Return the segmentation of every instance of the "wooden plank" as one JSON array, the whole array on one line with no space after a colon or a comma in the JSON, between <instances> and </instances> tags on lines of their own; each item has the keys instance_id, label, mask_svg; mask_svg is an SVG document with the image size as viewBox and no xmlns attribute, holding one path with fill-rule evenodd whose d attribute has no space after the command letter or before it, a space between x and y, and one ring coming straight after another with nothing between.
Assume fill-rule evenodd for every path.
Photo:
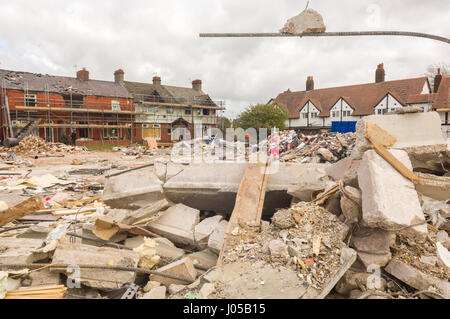
<instances>
[{"instance_id":1,"label":"wooden plank","mask_svg":"<svg viewBox=\"0 0 450 319\"><path fill-rule=\"evenodd\" d=\"M263 207L268 176L266 173L267 163L263 164L259 163L255 164L251 163L247 165L246 170L242 179L237 193L235 205L227 227L222 248L218 260L217 265L222 265L224 252L229 248L229 243L233 230L241 224L244 224L249 222L260 223Z\"/></svg>"},{"instance_id":2,"label":"wooden plank","mask_svg":"<svg viewBox=\"0 0 450 319\"><path fill-rule=\"evenodd\" d=\"M10 222L20 218L26 215L32 214L37 211L44 208L44 202L40 196L35 196L26 200L19 204L9 208L1 212L0 213L0 226L3 226Z\"/></svg>"}]
</instances>

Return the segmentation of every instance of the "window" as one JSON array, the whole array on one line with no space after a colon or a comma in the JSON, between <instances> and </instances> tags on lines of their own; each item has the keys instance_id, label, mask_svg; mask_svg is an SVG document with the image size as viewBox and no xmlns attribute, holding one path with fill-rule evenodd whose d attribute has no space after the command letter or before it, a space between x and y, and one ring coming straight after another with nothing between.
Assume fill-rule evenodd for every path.
<instances>
[{"instance_id":1,"label":"window","mask_svg":"<svg viewBox=\"0 0 450 319\"><path fill-rule=\"evenodd\" d=\"M79 131L79 138L88 138L88 128L79 128L78 133ZM89 123L85 121L80 121L79 124L82 125L88 125Z\"/></svg>"},{"instance_id":2,"label":"window","mask_svg":"<svg viewBox=\"0 0 450 319\"><path fill-rule=\"evenodd\" d=\"M25 97L25 106L34 107L37 105L37 101L36 94L26 94Z\"/></svg>"},{"instance_id":3,"label":"window","mask_svg":"<svg viewBox=\"0 0 450 319\"><path fill-rule=\"evenodd\" d=\"M380 115L384 114L388 111L385 109L378 109L377 114Z\"/></svg>"},{"instance_id":4,"label":"window","mask_svg":"<svg viewBox=\"0 0 450 319\"><path fill-rule=\"evenodd\" d=\"M308 113L302 113L302 117L303 119L307 119L308 117Z\"/></svg>"},{"instance_id":5,"label":"window","mask_svg":"<svg viewBox=\"0 0 450 319\"><path fill-rule=\"evenodd\" d=\"M311 114L311 118L317 118L318 117L318 113L316 112L312 112Z\"/></svg>"},{"instance_id":6,"label":"window","mask_svg":"<svg viewBox=\"0 0 450 319\"><path fill-rule=\"evenodd\" d=\"M168 107L167 109L166 107L166 113L169 114L173 114L174 111L172 107Z\"/></svg>"},{"instance_id":7,"label":"window","mask_svg":"<svg viewBox=\"0 0 450 319\"><path fill-rule=\"evenodd\" d=\"M197 115L202 115L202 110L200 109L197 110Z\"/></svg>"},{"instance_id":8,"label":"window","mask_svg":"<svg viewBox=\"0 0 450 319\"><path fill-rule=\"evenodd\" d=\"M339 117L339 111L332 111L332 117Z\"/></svg>"},{"instance_id":9,"label":"window","mask_svg":"<svg viewBox=\"0 0 450 319\"><path fill-rule=\"evenodd\" d=\"M111 100L111 107L113 111L119 111L121 110L120 105L120 101L116 100Z\"/></svg>"},{"instance_id":10,"label":"window","mask_svg":"<svg viewBox=\"0 0 450 319\"><path fill-rule=\"evenodd\" d=\"M346 110L348 111L343 111L343 117L350 117L351 115L351 111Z\"/></svg>"},{"instance_id":11,"label":"window","mask_svg":"<svg viewBox=\"0 0 450 319\"><path fill-rule=\"evenodd\" d=\"M144 106L144 112L149 113L156 113L158 111L158 107L150 107L146 106L145 108Z\"/></svg>"},{"instance_id":12,"label":"window","mask_svg":"<svg viewBox=\"0 0 450 319\"><path fill-rule=\"evenodd\" d=\"M192 114L191 109L185 109L184 112L185 115L191 115Z\"/></svg>"},{"instance_id":13,"label":"window","mask_svg":"<svg viewBox=\"0 0 450 319\"><path fill-rule=\"evenodd\" d=\"M203 115L208 116L210 114L210 110L208 109L203 109Z\"/></svg>"},{"instance_id":14,"label":"window","mask_svg":"<svg viewBox=\"0 0 450 319\"><path fill-rule=\"evenodd\" d=\"M168 128L168 135L170 136L172 132L172 129L170 128Z\"/></svg>"},{"instance_id":15,"label":"window","mask_svg":"<svg viewBox=\"0 0 450 319\"><path fill-rule=\"evenodd\" d=\"M104 138L109 139L118 139L118 129L116 128L111 128L107 127L109 128L104 128ZM117 123L115 122L106 122L103 124L113 126L117 125Z\"/></svg>"}]
</instances>

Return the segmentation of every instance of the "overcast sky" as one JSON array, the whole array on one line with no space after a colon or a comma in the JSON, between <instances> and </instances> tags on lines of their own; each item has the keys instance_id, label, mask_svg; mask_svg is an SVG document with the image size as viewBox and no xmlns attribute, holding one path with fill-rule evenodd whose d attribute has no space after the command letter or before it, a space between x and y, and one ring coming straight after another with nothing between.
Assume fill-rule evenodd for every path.
<instances>
[{"instance_id":1,"label":"overcast sky","mask_svg":"<svg viewBox=\"0 0 450 319\"><path fill-rule=\"evenodd\" d=\"M113 80L113 71L121 67L125 72L125 80L150 82L155 74L161 76L163 84L191 87L191 81L198 78L203 80L203 88L213 99L226 100L227 116L235 116L250 104L265 102L289 88L293 91L304 90L307 75L314 76L316 88L372 82L377 64L384 62L387 80L422 76L431 63L450 62L450 45L426 39L397 37L319 38L199 38L199 32L277 32L288 18L298 14L305 8L306 0L167 0L163 1L143 0L32 0L0 0L0 68L68 76L75 76L75 68L87 67L92 79ZM322 14L328 31L398 30L423 32L450 37L450 0L311 0L310 7Z\"/></svg>"}]
</instances>

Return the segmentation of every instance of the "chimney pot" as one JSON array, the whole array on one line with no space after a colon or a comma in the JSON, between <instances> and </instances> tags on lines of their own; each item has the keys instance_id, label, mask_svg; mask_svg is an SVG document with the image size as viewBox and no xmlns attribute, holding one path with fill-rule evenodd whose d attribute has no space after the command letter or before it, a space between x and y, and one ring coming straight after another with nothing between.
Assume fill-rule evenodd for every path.
<instances>
[{"instance_id":1,"label":"chimney pot","mask_svg":"<svg viewBox=\"0 0 450 319\"><path fill-rule=\"evenodd\" d=\"M115 71L114 74L115 83L122 84L124 83L124 71L121 69L119 69Z\"/></svg>"},{"instance_id":2,"label":"chimney pot","mask_svg":"<svg viewBox=\"0 0 450 319\"><path fill-rule=\"evenodd\" d=\"M437 93L438 90L441 82L442 80L442 76L440 70L440 68L438 68L437 71L437 73L434 79L434 87L433 92L436 93Z\"/></svg>"},{"instance_id":3,"label":"chimney pot","mask_svg":"<svg viewBox=\"0 0 450 319\"><path fill-rule=\"evenodd\" d=\"M86 68L83 68L83 69L77 72L77 79L81 81L81 82L85 82L89 81L89 71L86 70Z\"/></svg>"},{"instance_id":4,"label":"chimney pot","mask_svg":"<svg viewBox=\"0 0 450 319\"><path fill-rule=\"evenodd\" d=\"M377 68L375 78L375 83L381 83L385 81L385 75L384 64L382 63L377 66Z\"/></svg>"},{"instance_id":5,"label":"chimney pot","mask_svg":"<svg viewBox=\"0 0 450 319\"><path fill-rule=\"evenodd\" d=\"M306 86L306 91L309 91L314 90L314 83L313 76L309 76L307 77Z\"/></svg>"},{"instance_id":6,"label":"chimney pot","mask_svg":"<svg viewBox=\"0 0 450 319\"><path fill-rule=\"evenodd\" d=\"M201 91L202 89L202 81L198 79L193 81L192 82L192 88L197 91Z\"/></svg>"},{"instance_id":7,"label":"chimney pot","mask_svg":"<svg viewBox=\"0 0 450 319\"><path fill-rule=\"evenodd\" d=\"M159 76L155 76L154 78L153 76L153 84L156 85L160 85L161 83L161 78Z\"/></svg>"}]
</instances>

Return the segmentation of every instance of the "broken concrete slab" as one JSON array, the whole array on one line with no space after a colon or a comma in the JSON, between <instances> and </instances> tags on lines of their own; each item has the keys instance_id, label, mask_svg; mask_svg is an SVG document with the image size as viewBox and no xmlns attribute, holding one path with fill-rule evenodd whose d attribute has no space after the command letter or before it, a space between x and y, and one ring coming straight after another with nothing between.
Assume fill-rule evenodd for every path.
<instances>
[{"instance_id":1,"label":"broken concrete slab","mask_svg":"<svg viewBox=\"0 0 450 319\"><path fill-rule=\"evenodd\" d=\"M39 248L43 247L44 241L37 239L13 238L4 237L6 238L0 238L0 264L24 264L33 263L44 259L49 257L49 253L40 252L36 252Z\"/></svg>"},{"instance_id":2,"label":"broken concrete slab","mask_svg":"<svg viewBox=\"0 0 450 319\"><path fill-rule=\"evenodd\" d=\"M210 249L207 249L187 255L187 257L191 259L194 264L208 269L213 267L217 264L217 260L218 258L217 254Z\"/></svg>"},{"instance_id":3,"label":"broken concrete slab","mask_svg":"<svg viewBox=\"0 0 450 319\"><path fill-rule=\"evenodd\" d=\"M312 9L306 9L298 15L287 20L286 24L284 26L280 31L282 33L286 33L296 35L300 35L304 33L319 32L326 32L326 27L323 20L322 16L316 11Z\"/></svg>"},{"instance_id":4,"label":"broken concrete slab","mask_svg":"<svg viewBox=\"0 0 450 319\"><path fill-rule=\"evenodd\" d=\"M228 224L228 222L224 220L222 220L210 236L208 242L208 246L211 250L217 254L219 254L222 248L223 244L224 238Z\"/></svg>"},{"instance_id":5,"label":"broken concrete slab","mask_svg":"<svg viewBox=\"0 0 450 319\"><path fill-rule=\"evenodd\" d=\"M154 168L155 174L163 183L167 180L166 179L167 163L160 161L155 160L154 164Z\"/></svg>"},{"instance_id":6,"label":"broken concrete slab","mask_svg":"<svg viewBox=\"0 0 450 319\"><path fill-rule=\"evenodd\" d=\"M161 287L156 287L152 289L147 293L143 295L141 299L166 299L166 294L167 288L164 286L159 286Z\"/></svg>"},{"instance_id":7,"label":"broken concrete slab","mask_svg":"<svg viewBox=\"0 0 450 319\"><path fill-rule=\"evenodd\" d=\"M197 276L197 272L190 258L184 258L180 260L165 266L156 270L156 271L160 272L174 275L186 278L187 279L195 280ZM150 280L159 282L167 287L168 287L172 284L187 284L186 282L179 280L161 276L157 275L150 275Z\"/></svg>"},{"instance_id":8,"label":"broken concrete slab","mask_svg":"<svg viewBox=\"0 0 450 319\"><path fill-rule=\"evenodd\" d=\"M198 248L202 249L206 248L210 236L216 228L223 218L222 216L218 215L211 217L205 219L195 226L194 232L194 236L195 242Z\"/></svg>"},{"instance_id":9,"label":"broken concrete slab","mask_svg":"<svg viewBox=\"0 0 450 319\"><path fill-rule=\"evenodd\" d=\"M200 211L182 204L178 204L161 213L162 215L158 220L149 223L147 227L149 230L168 239L174 243L184 246L195 246L194 231L195 227L199 222L199 218Z\"/></svg>"},{"instance_id":10,"label":"broken concrete slab","mask_svg":"<svg viewBox=\"0 0 450 319\"><path fill-rule=\"evenodd\" d=\"M164 184L164 193L167 199L175 203L182 203L190 207L206 211L213 211L217 213L231 214L234 207L237 192L246 168L247 163L222 162L218 163L212 163L192 164L187 167L177 175L173 177ZM264 206L263 215L271 215L278 208L289 207L292 196L287 194L288 189L293 191L299 188L305 180L317 180L319 176L325 176L325 168L330 164L308 164L280 163L278 173L269 175Z\"/></svg>"},{"instance_id":11,"label":"broken concrete slab","mask_svg":"<svg viewBox=\"0 0 450 319\"><path fill-rule=\"evenodd\" d=\"M391 260L392 256L390 249L390 243L395 237L395 233L393 233L379 229L367 228L361 228L352 235L351 243L358 253L358 257L367 269L371 265L376 265L383 267Z\"/></svg>"},{"instance_id":12,"label":"broken concrete slab","mask_svg":"<svg viewBox=\"0 0 450 319\"><path fill-rule=\"evenodd\" d=\"M171 162L169 162L168 164L167 162L166 180L167 181L181 172L184 168L182 165Z\"/></svg>"},{"instance_id":13,"label":"broken concrete slab","mask_svg":"<svg viewBox=\"0 0 450 319\"><path fill-rule=\"evenodd\" d=\"M412 266L408 265L397 259L393 259L385 268L385 272L386 271L393 276L412 287L420 291L425 290L436 291L441 294L444 298L449 299L450 297L450 282L431 276L417 269Z\"/></svg>"},{"instance_id":14,"label":"broken concrete slab","mask_svg":"<svg viewBox=\"0 0 450 319\"><path fill-rule=\"evenodd\" d=\"M46 222L44 223L40 223L35 225L31 225L26 231L16 236L16 238L23 238L36 239L45 240L50 232L54 230L54 227L49 226L55 224L53 223Z\"/></svg>"},{"instance_id":15,"label":"broken concrete slab","mask_svg":"<svg viewBox=\"0 0 450 319\"><path fill-rule=\"evenodd\" d=\"M167 209L172 205L164 198L159 200L130 213L128 215L125 219L123 219L122 223L132 225L139 222L156 215L160 212Z\"/></svg>"},{"instance_id":16,"label":"broken concrete slab","mask_svg":"<svg viewBox=\"0 0 450 319\"><path fill-rule=\"evenodd\" d=\"M138 209L164 198L163 194L162 183L155 174L153 166L149 166L125 172L121 174L112 176L107 178L106 181L103 194L103 201L109 206L114 208L131 209Z\"/></svg>"},{"instance_id":17,"label":"broken concrete slab","mask_svg":"<svg viewBox=\"0 0 450 319\"><path fill-rule=\"evenodd\" d=\"M437 158L441 153L445 153L447 149L447 144L442 135L441 130L441 123L438 112L426 112L424 113L416 113L384 115L373 115L367 116L358 121L356 128L356 140L355 147L351 155L351 159L361 159L365 151L371 149L371 144L366 137L366 129L367 121L376 124L380 127L388 132L397 139L392 148L405 150L408 154L412 163L412 167L422 167L424 163L433 158ZM411 127L416 128L411 131Z\"/></svg>"},{"instance_id":18,"label":"broken concrete slab","mask_svg":"<svg viewBox=\"0 0 450 319\"><path fill-rule=\"evenodd\" d=\"M169 287L168 292L169 290L169 294L175 294L186 288L186 286L182 285L171 284Z\"/></svg>"},{"instance_id":19,"label":"broken concrete slab","mask_svg":"<svg viewBox=\"0 0 450 319\"><path fill-rule=\"evenodd\" d=\"M364 226L375 228L381 228L387 230L402 229L398 231L408 236L413 236L420 240L424 240L428 232L425 223L425 218L413 183L404 177L372 149L364 153L363 159L358 171L358 179L360 188L362 192L362 222ZM400 150L390 150L390 153L393 155L408 168L412 169L407 152Z\"/></svg>"},{"instance_id":20,"label":"broken concrete slab","mask_svg":"<svg viewBox=\"0 0 450 319\"><path fill-rule=\"evenodd\" d=\"M138 253L128 250L121 250L112 248L96 247L90 245L74 244L60 244L53 255L52 264L87 265L117 266L128 267L137 267L140 257ZM91 287L101 289L108 289L119 288L128 283L133 283L136 277L136 272L131 272L110 270L98 269L80 269L80 278L81 284ZM52 269L52 271L65 273L67 269Z\"/></svg>"}]
</instances>

